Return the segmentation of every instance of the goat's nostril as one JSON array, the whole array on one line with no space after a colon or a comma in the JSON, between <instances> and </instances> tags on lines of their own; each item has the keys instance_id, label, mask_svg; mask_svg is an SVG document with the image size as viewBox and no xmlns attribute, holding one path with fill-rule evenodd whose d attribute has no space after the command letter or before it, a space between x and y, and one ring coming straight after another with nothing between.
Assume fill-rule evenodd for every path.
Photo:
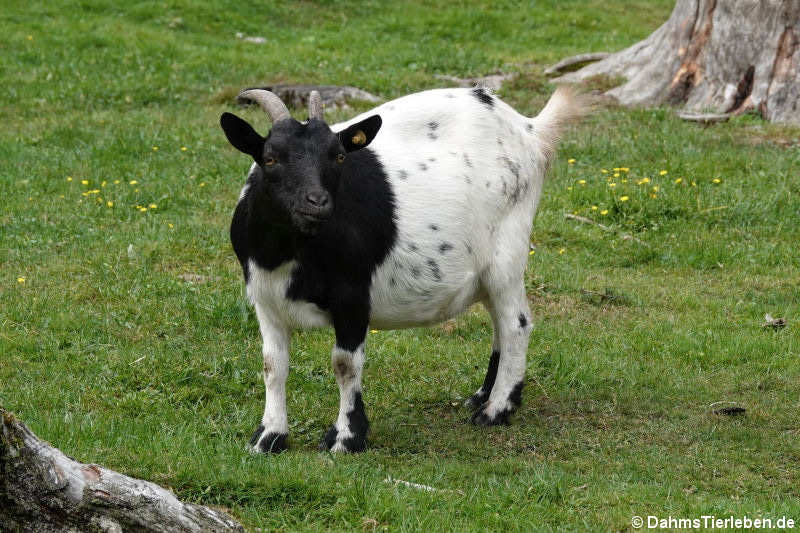
<instances>
[{"instance_id":1,"label":"goat's nostril","mask_svg":"<svg viewBox=\"0 0 800 533\"><path fill-rule=\"evenodd\" d=\"M323 208L327 205L329 201L329 197L327 193L323 192L309 192L306 197L308 203L315 207L319 208Z\"/></svg>"}]
</instances>

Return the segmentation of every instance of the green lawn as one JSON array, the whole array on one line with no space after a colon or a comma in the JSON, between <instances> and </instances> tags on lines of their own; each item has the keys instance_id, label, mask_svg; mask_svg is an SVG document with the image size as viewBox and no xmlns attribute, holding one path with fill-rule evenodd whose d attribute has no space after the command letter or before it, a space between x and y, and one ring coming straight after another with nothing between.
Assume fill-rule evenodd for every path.
<instances>
[{"instance_id":1,"label":"green lawn","mask_svg":"<svg viewBox=\"0 0 800 533\"><path fill-rule=\"evenodd\" d=\"M259 335L255 316L245 303L240 270L228 241L228 226L249 162L226 143L217 121L240 87L277 81L354 85L389 99L417 90L445 86L434 74L469 76L499 71L519 73L499 94L523 113L535 114L553 90L541 70L562 57L587 51L618 50L646 36L669 16L674 0L550 0L534 2L368 2L282 2L269 6L240 2L52 2L8 0L0 12L0 402L41 436L80 461L94 462L171 487L182 499L224 507L252 530L433 531L627 530L634 515L691 518L709 515L800 519L800 173L800 129L767 124L750 114L707 129L677 120L669 110L603 110L569 132L553 167L534 227L527 283L535 322L522 407L509 427L473 428L461 403L482 382L491 344L491 321L480 307L437 328L370 333L364 380L365 401L372 426L367 453L336 457L315 448L337 411L338 393L330 365L330 330L295 333L288 387L291 451L276 457L252 456L244 448L264 408ZM742 416L714 415L715 402L733 402L747 410ZM779 331L763 328L764 314L787 318L789 326ZM443 489L432 493L384 481L390 477ZM592 218L613 232L565 218L567 212ZM260 111L242 110L263 132L268 127ZM351 116L365 106L327 113L331 122ZM267 38L261 46L237 38L236 33Z\"/></svg>"}]
</instances>

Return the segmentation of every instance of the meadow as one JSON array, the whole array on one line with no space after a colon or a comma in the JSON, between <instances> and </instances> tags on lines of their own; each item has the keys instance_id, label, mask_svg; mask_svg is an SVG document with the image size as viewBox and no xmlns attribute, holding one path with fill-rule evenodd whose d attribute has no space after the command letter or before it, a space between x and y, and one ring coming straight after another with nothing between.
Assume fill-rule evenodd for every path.
<instances>
[{"instance_id":1,"label":"meadow","mask_svg":"<svg viewBox=\"0 0 800 533\"><path fill-rule=\"evenodd\" d=\"M434 75L476 76L500 71L517 74L498 94L525 115L536 114L554 88L541 71L561 58L586 51L618 50L644 38L669 16L674 0L612 0L331 2L83 1L7 0L0 16L0 403L64 453L168 486L182 499L225 508L251 531L435 531L630 530L632 516L800 518L800 129L767 123L750 114L707 128L680 121L670 109L602 109L567 133L550 173L532 234L527 284L534 321L522 406L508 427L476 428L461 403L482 383L491 345L491 322L480 306L438 327L369 333L363 395L372 424L367 453L344 456L318 452L316 446L337 412L338 392L330 365L330 330L296 332L287 386L291 451L272 457L249 455L244 448L264 408L259 333L228 238L228 224L250 162L228 145L217 123L222 111L235 111L264 131L269 127L260 110L238 108L232 98L241 87L278 82L354 85L387 99L448 84ZM328 122L346 119L369 105L327 111ZM787 318L786 328L764 328L764 315ZM433 492L391 482L398 479L435 487ZM744 407L739 415L718 414L720 407ZM236 34L265 37L263 44L245 41ZM567 217L587 217L607 229Z\"/></svg>"}]
</instances>

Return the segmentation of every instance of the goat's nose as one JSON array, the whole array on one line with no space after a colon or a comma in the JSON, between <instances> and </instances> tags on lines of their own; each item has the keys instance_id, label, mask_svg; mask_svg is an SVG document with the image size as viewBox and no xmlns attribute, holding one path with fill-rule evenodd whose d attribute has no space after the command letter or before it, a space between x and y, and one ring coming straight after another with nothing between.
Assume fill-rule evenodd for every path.
<instances>
[{"instance_id":1,"label":"goat's nose","mask_svg":"<svg viewBox=\"0 0 800 533\"><path fill-rule=\"evenodd\" d=\"M323 208L327 206L329 202L329 196L327 192L323 191L312 191L306 194L306 199L309 204L317 208Z\"/></svg>"}]
</instances>

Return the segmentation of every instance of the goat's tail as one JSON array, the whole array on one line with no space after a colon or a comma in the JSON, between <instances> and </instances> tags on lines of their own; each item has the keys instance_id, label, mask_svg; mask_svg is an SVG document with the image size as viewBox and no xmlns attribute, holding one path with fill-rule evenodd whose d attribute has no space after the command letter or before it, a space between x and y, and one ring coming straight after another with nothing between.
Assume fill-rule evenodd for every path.
<instances>
[{"instance_id":1,"label":"goat's tail","mask_svg":"<svg viewBox=\"0 0 800 533\"><path fill-rule=\"evenodd\" d=\"M575 122L591 112L595 107L589 95L577 93L572 87L563 85L557 88L544 107L536 117L530 119L535 133L541 144L541 148L549 164L555 155L557 146L566 127L570 123Z\"/></svg>"}]
</instances>

